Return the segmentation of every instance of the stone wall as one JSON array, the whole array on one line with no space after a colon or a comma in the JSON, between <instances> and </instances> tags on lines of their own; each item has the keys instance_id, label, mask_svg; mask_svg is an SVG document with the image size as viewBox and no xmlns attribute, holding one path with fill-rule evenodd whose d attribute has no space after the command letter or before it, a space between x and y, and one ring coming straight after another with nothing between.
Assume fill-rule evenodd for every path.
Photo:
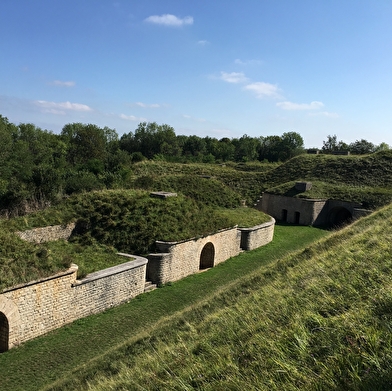
<instances>
[{"instance_id":1,"label":"stone wall","mask_svg":"<svg viewBox=\"0 0 392 391\"><path fill-rule=\"evenodd\" d=\"M83 280L77 280L77 266L73 265L69 270L41 280L7 289L0 294L0 311L6 318L8 325L8 348L12 348L25 341L48 332L87 315L94 314L127 301L144 291L147 259L140 257L135 257L132 261L87 275ZM4 335L4 330L0 330L0 335Z\"/></svg>"},{"instance_id":2,"label":"stone wall","mask_svg":"<svg viewBox=\"0 0 392 391\"><path fill-rule=\"evenodd\" d=\"M317 226L330 225L339 225L343 223L360 217L369 214L370 211L362 209L360 204L354 202L350 202L330 199L316 199L296 198L272 194L268 193L264 193L261 202L261 210L266 213L272 216L279 221L303 225L313 225Z\"/></svg>"},{"instance_id":3,"label":"stone wall","mask_svg":"<svg viewBox=\"0 0 392 391\"><path fill-rule=\"evenodd\" d=\"M57 240L61 239L68 240L72 233L75 227L75 223L71 223L67 225L60 225L44 227L40 228L36 228L29 230L17 232L15 233L22 239L26 241L36 243L40 243Z\"/></svg>"},{"instance_id":4,"label":"stone wall","mask_svg":"<svg viewBox=\"0 0 392 391\"><path fill-rule=\"evenodd\" d=\"M261 203L261 210L266 213L274 217L276 220L304 225L313 225L323 210L328 200L316 200L290 197L265 193L264 192Z\"/></svg>"},{"instance_id":5,"label":"stone wall","mask_svg":"<svg viewBox=\"0 0 392 391\"><path fill-rule=\"evenodd\" d=\"M211 267L239 254L240 248L241 235L236 226L201 238L195 238L179 242L165 242L157 241L156 243L159 253L148 255L147 277L156 284L163 284L171 281L175 281L199 271L201 267L202 256L202 252L206 245L212 243L209 246L213 252L211 264Z\"/></svg>"},{"instance_id":6,"label":"stone wall","mask_svg":"<svg viewBox=\"0 0 392 391\"><path fill-rule=\"evenodd\" d=\"M231 228L200 238L194 238L189 240L178 242L165 242L157 241L156 243L159 253L148 255L147 278L156 284L162 284L180 279L184 277L197 272L201 269L212 267L232 257L237 255L243 250L252 250L268 243L273 239L275 220L271 218L271 221L251 228Z\"/></svg>"},{"instance_id":7,"label":"stone wall","mask_svg":"<svg viewBox=\"0 0 392 391\"><path fill-rule=\"evenodd\" d=\"M272 241L273 239L275 223L275 219L272 218L269 222L254 227L248 228L240 228L241 236L241 249L247 251L255 249L264 245Z\"/></svg>"}]
</instances>

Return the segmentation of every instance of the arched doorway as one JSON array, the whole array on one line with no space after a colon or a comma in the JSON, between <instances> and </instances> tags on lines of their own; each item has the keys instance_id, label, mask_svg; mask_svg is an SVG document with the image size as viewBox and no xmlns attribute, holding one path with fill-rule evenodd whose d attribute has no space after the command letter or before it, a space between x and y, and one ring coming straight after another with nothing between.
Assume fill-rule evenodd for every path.
<instances>
[{"instance_id":1,"label":"arched doorway","mask_svg":"<svg viewBox=\"0 0 392 391\"><path fill-rule=\"evenodd\" d=\"M0 353L7 351L9 347L9 325L7 317L1 312L0 313Z\"/></svg>"},{"instance_id":2,"label":"arched doorway","mask_svg":"<svg viewBox=\"0 0 392 391\"><path fill-rule=\"evenodd\" d=\"M214 265L215 250L214 245L210 242L208 242L203 248L201 252L200 259L200 264L199 268L201 269L205 269L213 267Z\"/></svg>"},{"instance_id":3,"label":"arched doorway","mask_svg":"<svg viewBox=\"0 0 392 391\"><path fill-rule=\"evenodd\" d=\"M352 215L349 210L343 207L336 207L332 209L331 209L328 215L328 222L329 226L333 227L337 227L342 226L351 222L352 220Z\"/></svg>"}]
</instances>

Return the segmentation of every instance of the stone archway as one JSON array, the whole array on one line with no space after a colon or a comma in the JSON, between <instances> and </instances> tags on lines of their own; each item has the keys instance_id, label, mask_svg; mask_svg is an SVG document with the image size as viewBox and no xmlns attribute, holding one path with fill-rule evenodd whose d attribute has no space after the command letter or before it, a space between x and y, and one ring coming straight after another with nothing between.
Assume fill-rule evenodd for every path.
<instances>
[{"instance_id":1,"label":"stone archway","mask_svg":"<svg viewBox=\"0 0 392 391\"><path fill-rule=\"evenodd\" d=\"M20 320L21 322L19 312L17 307L13 301L1 295L0 296L0 352L3 352L16 346L22 341L19 334Z\"/></svg>"},{"instance_id":2,"label":"stone archway","mask_svg":"<svg viewBox=\"0 0 392 391\"><path fill-rule=\"evenodd\" d=\"M8 350L9 348L9 325L8 320L4 313L0 312L0 353L2 353Z\"/></svg>"},{"instance_id":3,"label":"stone archway","mask_svg":"<svg viewBox=\"0 0 392 391\"><path fill-rule=\"evenodd\" d=\"M201 252L200 259L199 269L205 269L210 268L214 266L215 250L214 246L211 242L207 242L209 243L206 243Z\"/></svg>"},{"instance_id":4,"label":"stone archway","mask_svg":"<svg viewBox=\"0 0 392 391\"><path fill-rule=\"evenodd\" d=\"M350 211L347 208L339 206L331 209L328 214L328 225L332 227L338 227L351 222L352 220L352 215Z\"/></svg>"}]
</instances>

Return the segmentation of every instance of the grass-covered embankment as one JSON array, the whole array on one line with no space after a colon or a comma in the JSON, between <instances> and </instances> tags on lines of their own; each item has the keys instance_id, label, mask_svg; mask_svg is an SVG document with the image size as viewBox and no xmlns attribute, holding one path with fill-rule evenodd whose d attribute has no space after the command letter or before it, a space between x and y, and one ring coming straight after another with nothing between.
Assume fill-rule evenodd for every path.
<instances>
[{"instance_id":1,"label":"grass-covered embankment","mask_svg":"<svg viewBox=\"0 0 392 391\"><path fill-rule=\"evenodd\" d=\"M54 331L45 336L29 341L17 348L0 355L0 390L5 391L30 391L48 389L76 390L85 388L87 383L97 374L110 375L117 372L117 359L123 354L123 350L136 353L138 345L143 349L145 335L154 335L161 325L173 317L188 314L197 308L199 314L201 306L206 309L225 306L226 295L219 295L226 287L257 269L275 261L287 253L308 245L315 240L328 234L326 231L308 227L277 226L275 230L274 241L254 251L243 253L205 272L193 275L147 294L139 296L128 303L93 316L79 320L70 325ZM238 290L233 290L234 297ZM50 386L54 381L57 385Z\"/></svg>"},{"instance_id":2,"label":"grass-covered embankment","mask_svg":"<svg viewBox=\"0 0 392 391\"><path fill-rule=\"evenodd\" d=\"M389 206L330 236L325 240L258 270L241 280L227 285L203 302L165 322L157 329L124 344L98 360L90 371L80 370L88 379L88 387L82 387L83 375L67 382L65 389L82 389L98 390L119 389L150 390L162 389L181 390L365 390L388 390L392 388L392 257L390 252L392 215L392 206Z\"/></svg>"},{"instance_id":3,"label":"grass-covered embankment","mask_svg":"<svg viewBox=\"0 0 392 391\"><path fill-rule=\"evenodd\" d=\"M165 199L151 198L148 192L137 190L107 190L88 193L71 197L62 204L40 212L19 218L1 222L0 244L0 289L42 278L68 268L72 262L79 265L79 277L92 272L124 262L123 258L116 256L117 251L133 254L145 254L154 251L155 240L176 241L207 235L223 229L235 226L248 227L257 225L270 220L269 216L255 210L241 207L229 209L207 205L181 194ZM76 232L67 243L63 241L35 244L23 241L12 232L16 230L23 230L42 226L67 223L76 220Z\"/></svg>"}]
</instances>

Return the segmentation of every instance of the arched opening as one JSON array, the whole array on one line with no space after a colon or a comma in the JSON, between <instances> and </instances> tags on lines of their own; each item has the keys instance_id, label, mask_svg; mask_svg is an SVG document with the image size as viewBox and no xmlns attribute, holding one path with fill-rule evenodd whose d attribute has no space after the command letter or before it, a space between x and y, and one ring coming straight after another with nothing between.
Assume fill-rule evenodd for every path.
<instances>
[{"instance_id":1,"label":"arched opening","mask_svg":"<svg viewBox=\"0 0 392 391\"><path fill-rule=\"evenodd\" d=\"M0 353L7 351L9 347L9 325L7 317L1 312L0 313Z\"/></svg>"},{"instance_id":2,"label":"arched opening","mask_svg":"<svg viewBox=\"0 0 392 391\"><path fill-rule=\"evenodd\" d=\"M214 265L215 250L214 245L210 242L208 242L203 248L201 252L200 259L200 263L199 268L201 269L205 269L213 267Z\"/></svg>"},{"instance_id":3,"label":"arched opening","mask_svg":"<svg viewBox=\"0 0 392 391\"><path fill-rule=\"evenodd\" d=\"M342 226L351 222L352 220L352 215L349 210L343 207L336 207L332 209L331 209L328 216L328 222L329 226L333 227L337 227Z\"/></svg>"}]
</instances>

